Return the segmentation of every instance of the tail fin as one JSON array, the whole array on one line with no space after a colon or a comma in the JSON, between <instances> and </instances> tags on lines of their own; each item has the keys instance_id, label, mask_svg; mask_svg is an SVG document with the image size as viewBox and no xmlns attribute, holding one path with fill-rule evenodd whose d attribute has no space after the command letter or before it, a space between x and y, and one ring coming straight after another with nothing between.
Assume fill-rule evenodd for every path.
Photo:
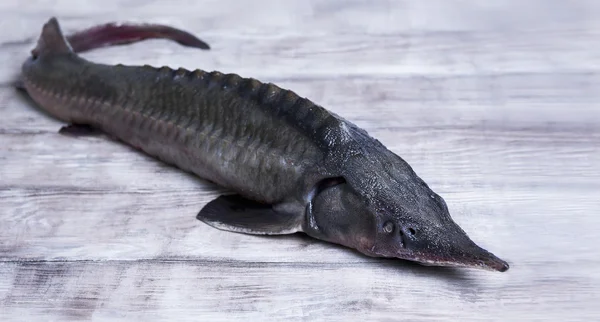
<instances>
[{"instance_id":1,"label":"tail fin","mask_svg":"<svg viewBox=\"0 0 600 322\"><path fill-rule=\"evenodd\" d=\"M202 49L210 49L209 45L188 32L165 25L155 24L136 24L128 23L124 24L108 23L103 25L95 26L68 36L67 38L74 51L78 53L101 47L127 44L141 41L147 39L169 39L187 47L192 47Z\"/></svg>"},{"instance_id":2,"label":"tail fin","mask_svg":"<svg viewBox=\"0 0 600 322\"><path fill-rule=\"evenodd\" d=\"M38 39L37 46L32 51L32 55L35 56L54 53L65 53L72 52L72 48L65 38L61 30L58 22L56 18L52 17L48 22L44 24L40 38Z\"/></svg>"},{"instance_id":3,"label":"tail fin","mask_svg":"<svg viewBox=\"0 0 600 322\"><path fill-rule=\"evenodd\" d=\"M38 40L37 45L31 52L32 56L36 57L40 55L73 52L78 53L102 47L132 43L141 41L147 39L169 39L187 47L192 47L206 50L210 48L208 44L188 32L165 25L155 24L124 24L110 23L89 28L66 37L63 34L56 18L52 17L49 21L44 24L40 38ZM24 86L20 80L16 80L14 86L19 89L24 89Z\"/></svg>"},{"instance_id":4,"label":"tail fin","mask_svg":"<svg viewBox=\"0 0 600 322\"><path fill-rule=\"evenodd\" d=\"M65 37L62 32L56 18L52 17L44 26L36 48L32 51L32 55L36 56L51 53L62 53L73 52L78 53L107 46L126 44L137 42L147 39L168 39L177 42L183 46L204 49L210 49L209 45L188 32L179 29L164 25L156 24L124 24L110 23L89 28Z\"/></svg>"}]
</instances>

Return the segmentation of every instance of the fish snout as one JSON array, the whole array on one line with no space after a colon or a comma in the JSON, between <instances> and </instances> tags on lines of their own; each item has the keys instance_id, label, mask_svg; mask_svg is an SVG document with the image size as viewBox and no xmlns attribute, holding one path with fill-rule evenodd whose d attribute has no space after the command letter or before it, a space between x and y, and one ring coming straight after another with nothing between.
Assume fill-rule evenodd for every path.
<instances>
[{"instance_id":1,"label":"fish snout","mask_svg":"<svg viewBox=\"0 0 600 322\"><path fill-rule=\"evenodd\" d=\"M475 244L465 233L459 234L449 234L440 239L434 241L428 242L413 241L412 246L409 238L406 247L413 252L413 259L426 265L445 266L466 267L482 269L503 272L509 270L509 264L492 253Z\"/></svg>"}]
</instances>

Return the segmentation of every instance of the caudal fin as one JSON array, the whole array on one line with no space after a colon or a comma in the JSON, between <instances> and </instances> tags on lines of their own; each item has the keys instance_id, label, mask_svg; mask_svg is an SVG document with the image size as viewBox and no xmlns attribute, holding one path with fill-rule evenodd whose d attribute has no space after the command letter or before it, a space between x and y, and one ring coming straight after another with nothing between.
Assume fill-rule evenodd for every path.
<instances>
[{"instance_id":1,"label":"caudal fin","mask_svg":"<svg viewBox=\"0 0 600 322\"><path fill-rule=\"evenodd\" d=\"M202 49L210 49L209 45L188 32L169 26L157 24L139 24L127 23L123 24L113 23L109 23L93 27L80 31L68 36L64 35L56 18L52 17L44 25L36 47L30 52L34 58L43 55L66 53L72 52L77 53L84 52L93 49L109 46L127 44L142 41L146 39L166 39L174 41L184 46ZM25 88L20 80L16 80L14 86L19 89Z\"/></svg>"},{"instance_id":2,"label":"caudal fin","mask_svg":"<svg viewBox=\"0 0 600 322\"><path fill-rule=\"evenodd\" d=\"M67 39L74 51L78 53L101 47L127 44L142 41L146 39L166 39L174 41L184 46L202 49L210 49L209 45L188 32L168 26L158 24L108 23L103 25L95 26L68 36Z\"/></svg>"},{"instance_id":3,"label":"caudal fin","mask_svg":"<svg viewBox=\"0 0 600 322\"><path fill-rule=\"evenodd\" d=\"M44 26L36 48L32 51L32 55L37 56L52 53L62 53L73 52L78 53L102 47L126 44L137 42L147 39L166 39L174 41L184 46L202 49L210 49L209 45L188 32L169 26L157 24L109 23L89 28L64 37L56 17L52 17Z\"/></svg>"},{"instance_id":4,"label":"caudal fin","mask_svg":"<svg viewBox=\"0 0 600 322\"><path fill-rule=\"evenodd\" d=\"M37 45L32 51L32 56L40 56L40 55L64 53L72 52L72 48L65 38L58 23L57 19L53 17L49 21L44 24L41 34L38 40Z\"/></svg>"}]
</instances>

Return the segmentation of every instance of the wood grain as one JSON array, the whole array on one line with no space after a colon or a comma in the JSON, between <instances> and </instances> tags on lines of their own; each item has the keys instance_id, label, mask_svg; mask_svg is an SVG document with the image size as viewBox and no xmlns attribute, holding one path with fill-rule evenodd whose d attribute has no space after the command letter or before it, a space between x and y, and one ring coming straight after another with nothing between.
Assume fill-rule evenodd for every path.
<instances>
[{"instance_id":1,"label":"wood grain","mask_svg":"<svg viewBox=\"0 0 600 322\"><path fill-rule=\"evenodd\" d=\"M342 321L353 320L395 321L400 320L534 320L540 317L538 310L532 311L532 307L543 308L545 316L563 320L594 317L593 312L566 312L575 302L588 300L587 294L594 291L579 275L589 273L580 267L573 270L574 277L562 280L526 279L510 277L492 278L485 274L470 274L449 270L398 265L392 262L355 265L284 263L280 264L191 261L139 261L75 262L28 262L0 264L0 270L11 274L14 279L10 294L4 299L7 314L28 320L48 316L61 320L148 320L176 320L191 321L204 320L227 321L232 319L309 321L314 320ZM534 286L541 291L535 298L515 296ZM440 300L432 300L430 289L434 284ZM485 315L473 316L484 309ZM27 307L20 302L27 298Z\"/></svg>"},{"instance_id":2,"label":"wood grain","mask_svg":"<svg viewBox=\"0 0 600 322\"><path fill-rule=\"evenodd\" d=\"M596 45L600 30L600 3L596 1L518 0L288 1L99 1L76 5L67 0L39 1L4 1L0 5L0 95L0 321L133 320L276 321L591 321L600 316L600 238L600 197L600 56ZM103 137L71 138L56 133L62 124L43 113L10 86L39 33L42 23L55 14L67 31L116 20L166 23L189 30L207 41L213 49L204 53L159 40L85 53L85 57L98 62L179 66L236 73L287 87L361 126L409 162L424 180L446 199L453 217L478 243L511 262L507 273L426 267L402 261L368 258L348 249L314 240L302 235L262 237L224 232L208 227L194 218L200 208L224 190Z\"/></svg>"}]
</instances>

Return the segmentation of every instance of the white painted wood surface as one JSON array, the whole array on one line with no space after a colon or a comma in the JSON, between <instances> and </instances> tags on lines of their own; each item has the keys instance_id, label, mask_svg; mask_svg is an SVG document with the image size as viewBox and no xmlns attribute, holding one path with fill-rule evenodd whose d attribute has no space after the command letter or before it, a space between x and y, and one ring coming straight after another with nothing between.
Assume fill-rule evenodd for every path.
<instances>
[{"instance_id":1,"label":"white painted wood surface","mask_svg":"<svg viewBox=\"0 0 600 322\"><path fill-rule=\"evenodd\" d=\"M32 1L5 1L0 2L0 201L0 321L94 320L305 321L464 321L591 321L600 319L600 46L600 2L551 0L277 1ZM401 261L369 259L350 250L301 236L260 237L229 233L210 228L195 219L195 213L221 190L112 141L99 138L72 139L55 133L62 124L42 113L9 86L48 17L56 14L67 32L114 20L162 22L190 30L212 45L211 52L199 52L160 40L94 51L84 57L106 63L167 65L237 73L286 86L362 126L405 159L447 202L454 218L477 242L511 263L507 273L424 267Z\"/></svg>"}]
</instances>

